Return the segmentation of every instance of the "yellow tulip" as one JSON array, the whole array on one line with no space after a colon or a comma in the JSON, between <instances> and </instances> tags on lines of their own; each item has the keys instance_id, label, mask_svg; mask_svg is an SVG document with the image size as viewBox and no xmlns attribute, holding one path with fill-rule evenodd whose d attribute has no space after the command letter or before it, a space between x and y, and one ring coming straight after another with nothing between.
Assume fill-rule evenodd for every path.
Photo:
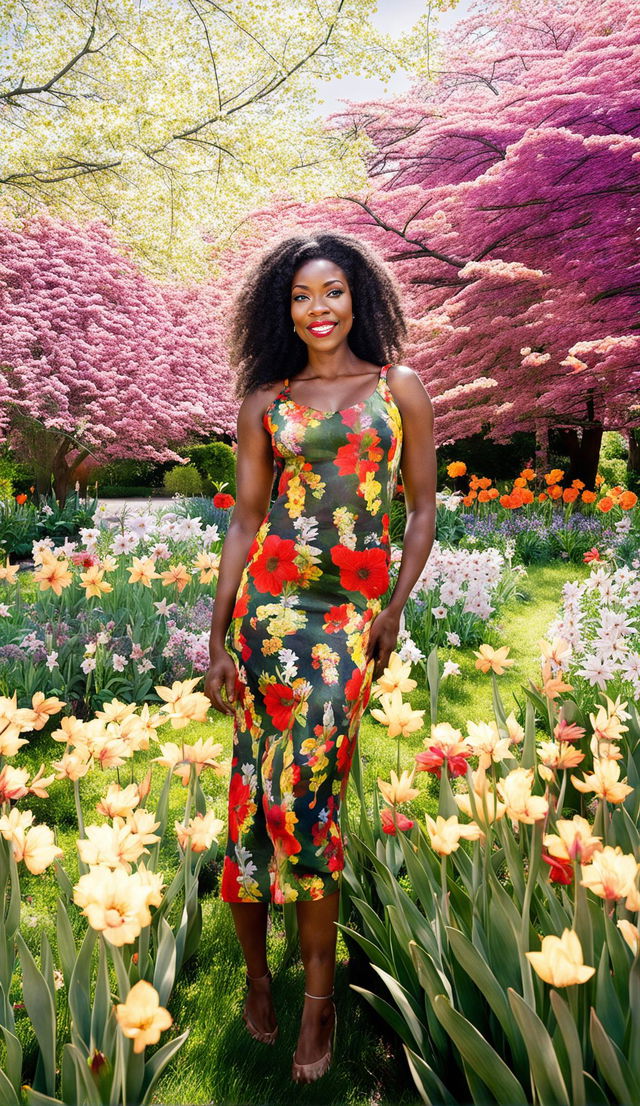
<instances>
[{"instance_id":1,"label":"yellow tulip","mask_svg":"<svg viewBox=\"0 0 640 1106\"><path fill-rule=\"evenodd\" d=\"M519 744L523 742L525 734L524 729L517 721L512 710L506 719L507 731L510 743L513 744Z\"/></svg>"},{"instance_id":2,"label":"yellow tulip","mask_svg":"<svg viewBox=\"0 0 640 1106\"><path fill-rule=\"evenodd\" d=\"M415 772L415 768L410 773L404 769L399 779L395 772L391 769L391 782L389 783L378 778L378 787L384 798L387 803L394 805L414 799L419 793L419 789L412 787Z\"/></svg>"},{"instance_id":3,"label":"yellow tulip","mask_svg":"<svg viewBox=\"0 0 640 1106\"><path fill-rule=\"evenodd\" d=\"M394 737L399 735L406 736L420 729L423 724L424 709L414 710L409 703L403 702L401 690L397 688L391 692L383 693L380 697L381 708L371 708L371 715L388 728L388 737Z\"/></svg>"},{"instance_id":4,"label":"yellow tulip","mask_svg":"<svg viewBox=\"0 0 640 1106\"><path fill-rule=\"evenodd\" d=\"M224 827L224 823L211 812L204 815L198 814L190 820L187 826L177 821L174 823L179 843L182 849L186 849L189 839L191 843L191 850L196 853L206 851L218 837Z\"/></svg>"},{"instance_id":5,"label":"yellow tulip","mask_svg":"<svg viewBox=\"0 0 640 1106\"><path fill-rule=\"evenodd\" d=\"M417 688L417 683L414 679L410 678L411 666L410 662L403 662L397 652L391 652L389 661L382 674L376 681L372 692L373 698L379 698L382 694L390 693L397 689L401 692L409 692Z\"/></svg>"},{"instance_id":6,"label":"yellow tulip","mask_svg":"<svg viewBox=\"0 0 640 1106\"><path fill-rule=\"evenodd\" d=\"M499 800L487 781L485 768L481 765L476 772L472 772L472 796L474 800L475 812L474 812L469 794L454 794L455 801L462 813L470 818L474 818L481 826L485 827L502 818L506 812L506 807Z\"/></svg>"},{"instance_id":7,"label":"yellow tulip","mask_svg":"<svg viewBox=\"0 0 640 1106\"><path fill-rule=\"evenodd\" d=\"M155 820L155 815L151 812L141 807L129 813L127 817L126 824L132 833L140 840L143 845L155 844L160 840L159 836L155 834L155 830L160 827L160 822ZM117 816L113 824L119 824L121 820Z\"/></svg>"},{"instance_id":8,"label":"yellow tulip","mask_svg":"<svg viewBox=\"0 0 640 1106\"><path fill-rule=\"evenodd\" d=\"M105 817L112 819L117 816L125 816L133 811L140 801L139 787L133 783L124 788L113 782L109 787L107 793L96 806L97 811Z\"/></svg>"},{"instance_id":9,"label":"yellow tulip","mask_svg":"<svg viewBox=\"0 0 640 1106\"><path fill-rule=\"evenodd\" d=\"M596 968L584 965L583 953L579 938L573 930L565 929L561 937L550 935L543 938L541 950L537 952L529 952L525 954L538 976L554 987L563 987L583 983L592 977Z\"/></svg>"},{"instance_id":10,"label":"yellow tulip","mask_svg":"<svg viewBox=\"0 0 640 1106\"><path fill-rule=\"evenodd\" d=\"M507 815L514 821L531 824L544 818L548 811L548 802L544 797L532 795L533 777L533 769L516 768L497 783L497 791L505 802Z\"/></svg>"},{"instance_id":11,"label":"yellow tulip","mask_svg":"<svg viewBox=\"0 0 640 1106\"><path fill-rule=\"evenodd\" d=\"M71 752L65 752L60 760L52 762L51 767L55 770L57 779L62 779L66 778L73 781L78 780L86 775L90 768L91 758L87 747Z\"/></svg>"},{"instance_id":12,"label":"yellow tulip","mask_svg":"<svg viewBox=\"0 0 640 1106\"><path fill-rule=\"evenodd\" d=\"M85 830L86 837L77 841L78 852L82 861L91 866L101 865L115 869L121 867L129 871L131 863L136 862L146 850L139 836L133 832L131 826L124 824L121 819L116 819L113 825L88 825Z\"/></svg>"},{"instance_id":13,"label":"yellow tulip","mask_svg":"<svg viewBox=\"0 0 640 1106\"><path fill-rule=\"evenodd\" d=\"M620 930L625 941L631 950L634 956L637 956L640 949L640 930L628 920L622 919L617 921L617 925Z\"/></svg>"},{"instance_id":14,"label":"yellow tulip","mask_svg":"<svg viewBox=\"0 0 640 1106\"><path fill-rule=\"evenodd\" d=\"M598 741L613 742L618 742L622 739L622 734L628 731L628 727L622 724L621 720L615 712L609 713L605 707L600 706L596 714L590 712L589 717L593 729L594 735Z\"/></svg>"},{"instance_id":15,"label":"yellow tulip","mask_svg":"<svg viewBox=\"0 0 640 1106\"><path fill-rule=\"evenodd\" d=\"M584 793L593 791L600 798L615 804L623 802L634 789L623 781L619 781L620 773L620 765L616 760L608 759L594 759L593 774L586 774L583 781L572 775L571 779L576 789Z\"/></svg>"},{"instance_id":16,"label":"yellow tulip","mask_svg":"<svg viewBox=\"0 0 640 1106\"><path fill-rule=\"evenodd\" d=\"M438 815L435 821L430 816L426 815L427 828L432 848L440 855L448 855L459 848L460 839L476 840L483 836L481 828L475 823L464 824L459 822L455 814L446 819Z\"/></svg>"},{"instance_id":17,"label":"yellow tulip","mask_svg":"<svg viewBox=\"0 0 640 1106\"><path fill-rule=\"evenodd\" d=\"M493 720L488 723L483 722L475 723L469 720L467 724L468 735L465 742L479 758L479 767L488 768L492 762L500 762L507 757L512 757L510 738L501 738L496 724Z\"/></svg>"},{"instance_id":18,"label":"yellow tulip","mask_svg":"<svg viewBox=\"0 0 640 1106\"><path fill-rule=\"evenodd\" d=\"M51 716L59 712L67 703L55 697L51 697L47 698L44 693L40 691L36 691L32 697L32 708L37 718L33 723L33 729L37 731L44 728Z\"/></svg>"},{"instance_id":19,"label":"yellow tulip","mask_svg":"<svg viewBox=\"0 0 640 1106\"><path fill-rule=\"evenodd\" d=\"M543 837L543 844L553 856L565 859L576 860L582 863L589 863L595 853L603 849L601 837L591 835L592 826L582 816L576 815L571 820L559 819L556 824L557 834L548 834Z\"/></svg>"},{"instance_id":20,"label":"yellow tulip","mask_svg":"<svg viewBox=\"0 0 640 1106\"><path fill-rule=\"evenodd\" d=\"M147 1045L158 1043L161 1032L171 1027L173 1019L167 1010L159 1005L158 993L152 985L145 980L140 980L130 989L125 1003L116 1004L116 1018L121 1032L128 1038L133 1040L133 1053L142 1053Z\"/></svg>"},{"instance_id":21,"label":"yellow tulip","mask_svg":"<svg viewBox=\"0 0 640 1106\"><path fill-rule=\"evenodd\" d=\"M594 855L590 863L583 868L581 884L592 890L597 896L610 900L616 900L633 894L636 888L636 877L640 866L632 854L624 854L620 846L605 846L602 850Z\"/></svg>"},{"instance_id":22,"label":"yellow tulip","mask_svg":"<svg viewBox=\"0 0 640 1106\"><path fill-rule=\"evenodd\" d=\"M559 770L564 770L577 767L584 759L585 754L568 742L561 742L545 741L538 744L538 752L541 763L545 766Z\"/></svg>"},{"instance_id":23,"label":"yellow tulip","mask_svg":"<svg viewBox=\"0 0 640 1106\"><path fill-rule=\"evenodd\" d=\"M509 646L503 646L496 650L488 644L481 644L478 651L474 650L474 655L478 658L475 663L475 667L484 673L486 673L491 670L497 675L502 675L507 668L511 667L514 663L514 659L507 659L507 655L509 651Z\"/></svg>"},{"instance_id":24,"label":"yellow tulip","mask_svg":"<svg viewBox=\"0 0 640 1106\"><path fill-rule=\"evenodd\" d=\"M103 867L92 867L89 872L82 875L74 888L74 900L88 919L90 926L97 931L102 933L106 940L117 947L132 943L140 933L151 921L151 916L148 908L152 889L139 878L138 873L130 875L120 867L112 871Z\"/></svg>"},{"instance_id":25,"label":"yellow tulip","mask_svg":"<svg viewBox=\"0 0 640 1106\"><path fill-rule=\"evenodd\" d=\"M171 721L172 728L177 729L187 726L190 721L205 721L210 707L210 701L203 693L192 691L196 684L200 681L201 676L183 681L175 681L170 688L162 686L156 686L155 690L167 705L161 708L162 713Z\"/></svg>"}]
</instances>

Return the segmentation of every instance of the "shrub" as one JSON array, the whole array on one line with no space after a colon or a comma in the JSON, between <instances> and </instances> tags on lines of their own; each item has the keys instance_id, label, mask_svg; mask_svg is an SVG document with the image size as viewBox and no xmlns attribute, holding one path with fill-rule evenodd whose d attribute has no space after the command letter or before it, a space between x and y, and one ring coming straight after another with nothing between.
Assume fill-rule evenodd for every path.
<instances>
[{"instance_id":1,"label":"shrub","mask_svg":"<svg viewBox=\"0 0 640 1106\"><path fill-rule=\"evenodd\" d=\"M232 448L226 443L219 441L214 441L209 443L196 445L189 450L191 463L196 467L202 478L210 485L226 483L225 491L235 495L236 485L236 459ZM207 491L212 489L207 486Z\"/></svg>"},{"instance_id":2,"label":"shrub","mask_svg":"<svg viewBox=\"0 0 640 1106\"><path fill-rule=\"evenodd\" d=\"M202 492L202 479L195 465L189 464L187 465L176 465L165 474L163 483L165 488L170 494L195 495L200 495Z\"/></svg>"},{"instance_id":3,"label":"shrub","mask_svg":"<svg viewBox=\"0 0 640 1106\"><path fill-rule=\"evenodd\" d=\"M102 485L115 488L137 486L147 488L160 486L162 481L162 467L152 462L134 458L126 458L127 459L114 460L93 471L89 480L91 486L97 481L100 490L102 493Z\"/></svg>"},{"instance_id":4,"label":"shrub","mask_svg":"<svg viewBox=\"0 0 640 1106\"><path fill-rule=\"evenodd\" d=\"M626 460L628 453L627 446L622 434L616 431L608 431L603 433L600 455L601 459L611 460L616 459L621 459Z\"/></svg>"},{"instance_id":5,"label":"shrub","mask_svg":"<svg viewBox=\"0 0 640 1106\"><path fill-rule=\"evenodd\" d=\"M606 484L610 487L618 485L626 487L628 475L626 459L618 458L601 458L599 465L599 472L604 476Z\"/></svg>"}]
</instances>

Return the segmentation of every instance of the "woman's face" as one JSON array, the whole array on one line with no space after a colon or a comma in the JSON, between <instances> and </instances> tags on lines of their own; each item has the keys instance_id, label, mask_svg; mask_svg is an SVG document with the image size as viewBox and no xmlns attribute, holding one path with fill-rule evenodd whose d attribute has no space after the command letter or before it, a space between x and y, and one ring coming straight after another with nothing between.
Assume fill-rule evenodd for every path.
<instances>
[{"instance_id":1,"label":"woman's face","mask_svg":"<svg viewBox=\"0 0 640 1106\"><path fill-rule=\"evenodd\" d=\"M297 334L311 349L328 352L334 349L344 341L352 326L352 297L345 273L338 265L326 259L313 259L300 266L293 275L291 290L291 314Z\"/></svg>"}]
</instances>

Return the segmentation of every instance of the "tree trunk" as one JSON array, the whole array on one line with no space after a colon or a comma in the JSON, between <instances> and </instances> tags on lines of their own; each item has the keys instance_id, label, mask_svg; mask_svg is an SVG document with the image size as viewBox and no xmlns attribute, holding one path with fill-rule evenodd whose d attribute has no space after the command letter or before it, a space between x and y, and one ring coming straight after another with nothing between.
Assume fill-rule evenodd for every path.
<instances>
[{"instance_id":1,"label":"tree trunk","mask_svg":"<svg viewBox=\"0 0 640 1106\"><path fill-rule=\"evenodd\" d=\"M602 424L582 428L581 438L576 428L563 428L557 430L560 447L569 456L569 467L565 475L563 483L566 487L570 486L573 480L578 479L584 483L587 489L595 491L595 480L597 473L603 430Z\"/></svg>"},{"instance_id":2,"label":"tree trunk","mask_svg":"<svg viewBox=\"0 0 640 1106\"><path fill-rule=\"evenodd\" d=\"M535 470L538 475L549 470L549 436L548 425L541 420L536 420L535 432L536 436L535 455Z\"/></svg>"},{"instance_id":3,"label":"tree trunk","mask_svg":"<svg viewBox=\"0 0 640 1106\"><path fill-rule=\"evenodd\" d=\"M628 432L628 456L627 469L629 473L640 474L640 430L632 427Z\"/></svg>"}]
</instances>

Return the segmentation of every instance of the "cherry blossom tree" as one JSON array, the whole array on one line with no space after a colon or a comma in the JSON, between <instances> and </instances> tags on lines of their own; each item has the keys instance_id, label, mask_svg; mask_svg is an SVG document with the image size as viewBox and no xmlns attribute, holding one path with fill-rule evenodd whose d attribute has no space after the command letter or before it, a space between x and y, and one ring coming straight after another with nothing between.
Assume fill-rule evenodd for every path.
<instances>
[{"instance_id":1,"label":"cherry blossom tree","mask_svg":"<svg viewBox=\"0 0 640 1106\"><path fill-rule=\"evenodd\" d=\"M155 460L184 459L177 449L198 434L223 432L233 426L237 404L233 401L224 341L224 322L215 284L178 286L155 282L142 274L135 260L114 243L110 230L98 222L84 229L42 216L21 233L0 224L0 432L31 461L43 486L53 477L57 494L63 500L81 462L90 455L100 461L131 456Z\"/></svg>"},{"instance_id":2,"label":"cherry blossom tree","mask_svg":"<svg viewBox=\"0 0 640 1106\"><path fill-rule=\"evenodd\" d=\"M425 61L423 78L407 96L349 105L339 117L367 136L374 146L367 156L368 186L313 204L300 204L281 192L276 202L255 212L237 257L243 265L252 242L257 250L284 232L337 227L362 237L379 249L400 280L413 326L406 359L420 374L433 399L440 445L481 432L502 443L517 431L536 431L539 453L544 456L549 428L557 430L571 461L565 480L579 477L593 489L602 430L640 427L640 338L637 327L640 136L640 98L630 75L640 69L640 11L630 0L521 0L516 4L477 0L470 12L444 39L445 65Z\"/></svg>"}]
</instances>

